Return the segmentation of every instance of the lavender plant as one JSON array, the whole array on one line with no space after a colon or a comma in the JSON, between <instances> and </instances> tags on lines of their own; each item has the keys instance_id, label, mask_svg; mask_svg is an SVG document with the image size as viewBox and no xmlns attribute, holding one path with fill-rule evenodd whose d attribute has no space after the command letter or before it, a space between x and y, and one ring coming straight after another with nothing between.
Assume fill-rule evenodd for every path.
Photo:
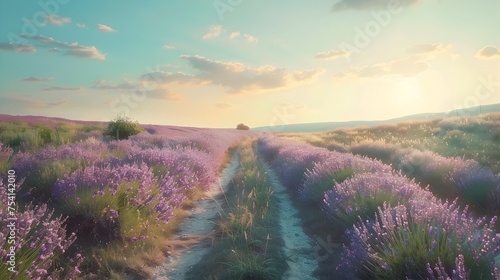
<instances>
[{"instance_id":1,"label":"lavender plant","mask_svg":"<svg viewBox=\"0 0 500 280\"><path fill-rule=\"evenodd\" d=\"M298 196L301 201L305 203L320 205L326 191L333 188L334 184L340 183L356 174L367 172L391 172L391 167L383 164L381 162L364 157L355 156L348 153L330 152L329 156L324 161L315 164L313 168L305 171L304 179L298 190Z\"/></svg>"},{"instance_id":2,"label":"lavender plant","mask_svg":"<svg viewBox=\"0 0 500 280\"><path fill-rule=\"evenodd\" d=\"M480 166L477 162L472 162L468 164L462 164L456 165L449 176L449 180L455 184L461 197L467 202L480 209L484 212L487 212L488 208L488 201L493 194L497 185L500 185L500 178L494 175L491 170Z\"/></svg>"},{"instance_id":3,"label":"lavender plant","mask_svg":"<svg viewBox=\"0 0 500 280\"><path fill-rule=\"evenodd\" d=\"M420 188L417 184L398 174L390 173L374 172L376 173L361 173L341 183L337 183L331 190L327 191L324 197L322 208L327 217L332 221L346 229L356 222L359 216L363 220L368 219L373 219L377 209L387 203L392 205L407 204L410 200L419 199L430 201L435 201L435 197L429 192Z\"/></svg>"},{"instance_id":4,"label":"lavender plant","mask_svg":"<svg viewBox=\"0 0 500 280\"><path fill-rule=\"evenodd\" d=\"M451 275L455 277L466 275L471 279L493 279L495 268L494 260L499 251L500 241L496 235L494 229L496 218L487 223L485 219L476 219L471 216L466 209L460 210L456 203L439 203L422 200L410 201L409 206L401 205L391 207L387 204L379 208L378 212L373 220L362 221L347 232L351 245L344 247L341 263L337 269L346 276L367 279L401 279L408 278L415 279L429 277L429 268L438 267L438 276Z\"/></svg>"},{"instance_id":5,"label":"lavender plant","mask_svg":"<svg viewBox=\"0 0 500 280\"><path fill-rule=\"evenodd\" d=\"M12 217L7 210L7 196L2 196L0 203L0 259L2 259L0 266L0 279L72 279L80 274L80 266L83 260L82 256L79 253L72 257L65 253L67 249L73 244L76 238L74 233L69 234L66 230L64 225L66 219L60 216L55 216L53 210L49 210L46 204L42 204L37 206L28 205L25 209L17 208L15 214L16 222L15 220L16 229L14 239L9 238L12 234L8 226L13 221L8 218ZM10 260L11 247L15 253L15 260L14 273L8 269L10 265L7 261ZM7 192L5 184L0 179L0 191L5 194ZM67 258L70 257L70 262L63 262L62 259Z\"/></svg>"}]
</instances>

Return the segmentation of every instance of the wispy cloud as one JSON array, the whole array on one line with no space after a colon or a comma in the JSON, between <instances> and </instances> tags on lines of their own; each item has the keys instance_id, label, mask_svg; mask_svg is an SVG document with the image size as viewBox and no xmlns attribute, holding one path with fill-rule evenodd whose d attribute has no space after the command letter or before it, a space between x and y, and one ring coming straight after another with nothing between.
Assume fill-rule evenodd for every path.
<instances>
[{"instance_id":1,"label":"wispy cloud","mask_svg":"<svg viewBox=\"0 0 500 280\"><path fill-rule=\"evenodd\" d=\"M1 99L5 99L1 103L10 104L20 108L25 108L29 110L45 109L59 107L69 104L69 101L66 99L62 99L54 101L49 101L39 100L31 97L21 96L12 97L3 98Z\"/></svg>"},{"instance_id":2,"label":"wispy cloud","mask_svg":"<svg viewBox=\"0 0 500 280\"><path fill-rule=\"evenodd\" d=\"M202 56L196 55L183 55L182 58L188 61L191 66L199 72L195 77L196 79L227 88L229 93L237 93L258 92L282 89L288 88L313 81L319 76L324 73L324 69L316 69L290 72L283 68L278 68L271 65L264 65L254 69L237 62L225 62L208 59Z\"/></svg>"},{"instance_id":3,"label":"wispy cloud","mask_svg":"<svg viewBox=\"0 0 500 280\"><path fill-rule=\"evenodd\" d=\"M96 26L100 31L107 32L116 32L116 30L109 26L102 24L96 24Z\"/></svg>"},{"instance_id":4,"label":"wispy cloud","mask_svg":"<svg viewBox=\"0 0 500 280\"><path fill-rule=\"evenodd\" d=\"M497 48L492 46L487 46L483 48L476 53L475 57L482 59L491 59L500 58L500 49Z\"/></svg>"},{"instance_id":5,"label":"wispy cloud","mask_svg":"<svg viewBox=\"0 0 500 280\"><path fill-rule=\"evenodd\" d=\"M4 43L0 43L0 51L11 51L21 53L32 53L36 52L36 48L32 45L28 44L19 44L21 43L15 44L7 42L2 42Z\"/></svg>"},{"instance_id":6,"label":"wispy cloud","mask_svg":"<svg viewBox=\"0 0 500 280\"><path fill-rule=\"evenodd\" d=\"M119 84L104 80L97 80L99 81L95 81L91 88L102 90L123 91L129 91L140 85L139 83L134 82L130 81L126 81Z\"/></svg>"},{"instance_id":7,"label":"wispy cloud","mask_svg":"<svg viewBox=\"0 0 500 280\"><path fill-rule=\"evenodd\" d=\"M71 18L67 17L61 17L57 15L50 15L46 17L46 19L49 24L56 25L60 26L64 24L69 23L71 22Z\"/></svg>"},{"instance_id":8,"label":"wispy cloud","mask_svg":"<svg viewBox=\"0 0 500 280\"><path fill-rule=\"evenodd\" d=\"M35 36L23 35L19 35L22 37L31 41L36 45L42 48L45 48L52 52L62 53L63 54L83 58L95 59L100 60L105 60L105 55L100 52L95 46L86 46L80 45L76 42L72 43L68 43L62 42L56 40L51 37L47 37L39 35Z\"/></svg>"},{"instance_id":9,"label":"wispy cloud","mask_svg":"<svg viewBox=\"0 0 500 280\"><path fill-rule=\"evenodd\" d=\"M252 43L257 43L258 41L258 39L257 38L253 36L248 34L244 34L244 36L247 42Z\"/></svg>"},{"instance_id":10,"label":"wispy cloud","mask_svg":"<svg viewBox=\"0 0 500 280\"><path fill-rule=\"evenodd\" d=\"M82 23L76 23L76 26L80 28L86 28L86 25Z\"/></svg>"},{"instance_id":11,"label":"wispy cloud","mask_svg":"<svg viewBox=\"0 0 500 280\"><path fill-rule=\"evenodd\" d=\"M146 74L141 77L142 81L148 82L152 82L164 84L173 83L179 83L198 84L203 83L193 75L180 72L169 72L159 71L155 72Z\"/></svg>"},{"instance_id":12,"label":"wispy cloud","mask_svg":"<svg viewBox=\"0 0 500 280\"><path fill-rule=\"evenodd\" d=\"M428 63L423 59L414 55L409 57L403 58L391 61L385 63L381 63L360 67L354 67L344 72L337 74L336 77L341 78L354 77L369 78L385 76L399 76L408 77L415 76L429 68Z\"/></svg>"},{"instance_id":13,"label":"wispy cloud","mask_svg":"<svg viewBox=\"0 0 500 280\"><path fill-rule=\"evenodd\" d=\"M237 31L236 32L232 32L229 37L230 39L234 39L238 38L241 34L241 32Z\"/></svg>"},{"instance_id":14,"label":"wispy cloud","mask_svg":"<svg viewBox=\"0 0 500 280\"><path fill-rule=\"evenodd\" d=\"M417 44L419 45L414 45L407 48L405 50L406 53L415 54L427 54L445 52L451 49L453 45L449 44L448 45L440 44Z\"/></svg>"},{"instance_id":15,"label":"wispy cloud","mask_svg":"<svg viewBox=\"0 0 500 280\"><path fill-rule=\"evenodd\" d=\"M346 10L364 10L384 8L391 7L399 8L401 6L408 6L416 3L421 0L400 0L396 1L392 0L341 0L334 4L331 10L335 12Z\"/></svg>"},{"instance_id":16,"label":"wispy cloud","mask_svg":"<svg viewBox=\"0 0 500 280\"><path fill-rule=\"evenodd\" d=\"M175 46L171 45L165 45L162 47L166 50L171 50L175 49Z\"/></svg>"},{"instance_id":17,"label":"wispy cloud","mask_svg":"<svg viewBox=\"0 0 500 280\"><path fill-rule=\"evenodd\" d=\"M252 43L256 43L258 42L258 38L252 35L244 33L237 31L229 32L220 25L212 25L211 27L210 25L208 32L204 34L202 38L205 40L207 40L221 37L225 38L229 38L230 40L234 40L240 38L240 37L244 38L246 42Z\"/></svg>"},{"instance_id":18,"label":"wispy cloud","mask_svg":"<svg viewBox=\"0 0 500 280\"><path fill-rule=\"evenodd\" d=\"M52 77L39 78L31 76L29 77L23 78L22 81L29 82L40 82L49 81L53 79Z\"/></svg>"},{"instance_id":19,"label":"wispy cloud","mask_svg":"<svg viewBox=\"0 0 500 280\"><path fill-rule=\"evenodd\" d=\"M183 99L181 94L172 91L168 89L162 88L155 88L157 89L147 91L147 97L152 98L156 98L156 99L172 101L178 101Z\"/></svg>"},{"instance_id":20,"label":"wispy cloud","mask_svg":"<svg viewBox=\"0 0 500 280\"><path fill-rule=\"evenodd\" d=\"M220 109L228 109L235 108L236 106L235 104L228 102L218 102L220 103L216 103L215 106L216 107Z\"/></svg>"},{"instance_id":21,"label":"wispy cloud","mask_svg":"<svg viewBox=\"0 0 500 280\"><path fill-rule=\"evenodd\" d=\"M68 87L58 86L54 86L52 87L44 88L43 91L78 91L83 89L80 87Z\"/></svg>"},{"instance_id":22,"label":"wispy cloud","mask_svg":"<svg viewBox=\"0 0 500 280\"><path fill-rule=\"evenodd\" d=\"M92 88L105 91L126 93L127 92L140 92L141 96L144 92L147 97L159 99L164 100L180 100L182 99L181 95L168 89L157 83L154 85L150 85L147 80L139 81L126 81L118 84L110 81L102 80L94 82Z\"/></svg>"},{"instance_id":23,"label":"wispy cloud","mask_svg":"<svg viewBox=\"0 0 500 280\"><path fill-rule=\"evenodd\" d=\"M208 32L204 34L202 38L205 40L216 38L220 36L222 32L222 26L220 25L213 25L209 27L209 31Z\"/></svg>"},{"instance_id":24,"label":"wispy cloud","mask_svg":"<svg viewBox=\"0 0 500 280\"><path fill-rule=\"evenodd\" d=\"M347 51L331 50L333 51L321 52L317 53L315 56L315 58L319 59L323 59L327 60L336 59L342 57L347 57L351 54Z\"/></svg>"}]
</instances>

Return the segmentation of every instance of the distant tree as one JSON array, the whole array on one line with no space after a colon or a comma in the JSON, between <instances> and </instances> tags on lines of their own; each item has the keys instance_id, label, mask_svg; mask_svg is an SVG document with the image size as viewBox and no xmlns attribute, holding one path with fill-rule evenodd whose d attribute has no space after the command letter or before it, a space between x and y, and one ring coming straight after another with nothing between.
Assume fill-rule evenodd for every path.
<instances>
[{"instance_id":1,"label":"distant tree","mask_svg":"<svg viewBox=\"0 0 500 280\"><path fill-rule=\"evenodd\" d=\"M109 122L107 129L102 133L116 140L120 140L127 139L131 136L139 133L144 130L137 121L133 121L129 118L124 116L117 116L113 121Z\"/></svg>"},{"instance_id":2,"label":"distant tree","mask_svg":"<svg viewBox=\"0 0 500 280\"><path fill-rule=\"evenodd\" d=\"M237 125L236 129L239 130L249 130L250 128L242 123L241 123Z\"/></svg>"}]
</instances>

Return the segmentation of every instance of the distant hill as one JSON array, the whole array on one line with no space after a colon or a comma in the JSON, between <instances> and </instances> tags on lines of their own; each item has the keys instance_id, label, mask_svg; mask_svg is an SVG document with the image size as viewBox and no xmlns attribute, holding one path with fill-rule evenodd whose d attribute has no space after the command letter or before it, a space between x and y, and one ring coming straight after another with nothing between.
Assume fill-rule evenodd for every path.
<instances>
[{"instance_id":1,"label":"distant hill","mask_svg":"<svg viewBox=\"0 0 500 280\"><path fill-rule=\"evenodd\" d=\"M107 126L108 122L98 121L94 121L72 120L63 118L55 117L35 116L29 115L25 116L15 115L0 114L0 122L17 122L26 123L32 125L43 125L51 127L55 127L59 124L88 125L99 126L103 128ZM206 128L196 127L180 126L166 125L144 124L140 125L147 131L152 134L159 133L159 134L180 135L190 133L195 131L212 130L224 130L231 131L236 129L228 128Z\"/></svg>"},{"instance_id":2,"label":"distant hill","mask_svg":"<svg viewBox=\"0 0 500 280\"><path fill-rule=\"evenodd\" d=\"M0 114L0 122L23 122L31 124L41 124L51 126L53 126L59 123L70 123L86 125L103 125L107 122L89 121L81 121L71 120L63 118L54 117L36 116L29 115L25 116L14 115Z\"/></svg>"},{"instance_id":3,"label":"distant hill","mask_svg":"<svg viewBox=\"0 0 500 280\"><path fill-rule=\"evenodd\" d=\"M407 121L418 120L424 120L460 116L475 116L486 113L500 112L500 103L498 104L494 104L468 108L439 113L427 113L411 115L387 120L373 121L357 121L335 122L322 122L314 123L292 124L277 126L256 127L251 130L266 132L288 132L292 133L303 132L318 132L332 130L339 128L350 128L364 126L372 126L384 124L389 124Z\"/></svg>"}]
</instances>

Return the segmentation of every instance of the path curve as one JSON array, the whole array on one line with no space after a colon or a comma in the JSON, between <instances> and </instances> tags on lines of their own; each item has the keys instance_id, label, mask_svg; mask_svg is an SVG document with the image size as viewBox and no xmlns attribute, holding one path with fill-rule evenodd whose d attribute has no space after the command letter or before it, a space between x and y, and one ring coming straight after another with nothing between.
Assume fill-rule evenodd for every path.
<instances>
[{"instance_id":1,"label":"path curve","mask_svg":"<svg viewBox=\"0 0 500 280\"><path fill-rule=\"evenodd\" d=\"M216 182L210 188L206 193L207 198L196 202L194 206L190 211L190 216L185 219L179 226L179 230L174 239L185 241L195 243L195 245L177 251L175 255L169 256L164 265L158 267L152 279L159 280L183 280L187 271L188 271L203 258L210 249L211 243L210 237L215 227L215 223L212 222L221 211L220 205L225 202L224 194L227 190L229 184L235 175L240 165L240 150L238 149L233 155L229 163L224 169Z\"/></svg>"}]
</instances>

